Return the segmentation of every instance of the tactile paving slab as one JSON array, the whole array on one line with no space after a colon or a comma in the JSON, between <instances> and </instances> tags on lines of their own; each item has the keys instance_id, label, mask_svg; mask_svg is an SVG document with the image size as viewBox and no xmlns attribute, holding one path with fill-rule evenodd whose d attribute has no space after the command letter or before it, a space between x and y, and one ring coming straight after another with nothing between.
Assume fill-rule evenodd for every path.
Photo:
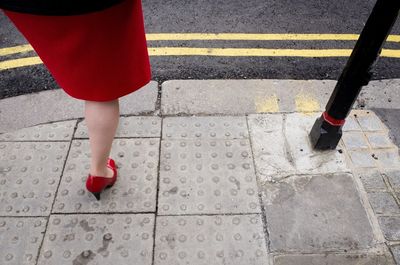
<instances>
[{"instance_id":1,"label":"tactile paving slab","mask_svg":"<svg viewBox=\"0 0 400 265\"><path fill-rule=\"evenodd\" d=\"M15 218L1 217L0 220L0 264L7 265L25 265L36 264L36 260L46 227L46 219L41 217L35 218Z\"/></svg>"},{"instance_id":2,"label":"tactile paving slab","mask_svg":"<svg viewBox=\"0 0 400 265\"><path fill-rule=\"evenodd\" d=\"M99 264L129 265L133 264L150 265L152 261L154 215L150 214L144 214L90 215L86 214L84 215L51 215L48 227L39 258L38 264L42 265L51 264L63 265Z\"/></svg>"},{"instance_id":3,"label":"tactile paving slab","mask_svg":"<svg viewBox=\"0 0 400 265\"><path fill-rule=\"evenodd\" d=\"M256 180L250 147L248 138L240 140L162 140L160 172L159 205L158 214L184 214L219 213L259 213L260 211Z\"/></svg>"},{"instance_id":4,"label":"tactile paving slab","mask_svg":"<svg viewBox=\"0 0 400 265\"><path fill-rule=\"evenodd\" d=\"M254 153L257 172L261 179L267 181L276 180L294 174L324 173L345 172L349 171L345 162L345 158L344 153L338 150L318 151L313 150L309 138L309 133L318 115L294 113L292 114L265 114L249 115L250 136ZM342 148L338 145L338 149Z\"/></svg>"},{"instance_id":5,"label":"tactile paving slab","mask_svg":"<svg viewBox=\"0 0 400 265\"><path fill-rule=\"evenodd\" d=\"M163 139L237 139L248 138L248 133L246 119L245 117L226 116L222 117L170 117L164 118L163 125Z\"/></svg>"},{"instance_id":6,"label":"tactile paving slab","mask_svg":"<svg viewBox=\"0 0 400 265\"><path fill-rule=\"evenodd\" d=\"M0 215L5 216L45 216L49 215L60 178L65 160L68 151L69 143L65 142L1 142L0 147Z\"/></svg>"},{"instance_id":7,"label":"tactile paving slab","mask_svg":"<svg viewBox=\"0 0 400 265\"><path fill-rule=\"evenodd\" d=\"M157 172L159 153L159 139L155 138L149 138L145 139L118 139L114 141L111 156L117 163L118 171L118 177L117 181L113 187L102 192L100 201L97 201L94 196L86 190L85 183L89 172L90 164L89 150L89 140L73 140L71 150L65 168L62 180L58 192L53 212L144 212L155 211L157 179Z\"/></svg>"},{"instance_id":8,"label":"tactile paving slab","mask_svg":"<svg viewBox=\"0 0 400 265\"><path fill-rule=\"evenodd\" d=\"M68 141L72 138L74 129L77 121L72 119L71 121L57 122L49 124L44 124L22 129L14 132L0 134L0 141Z\"/></svg>"},{"instance_id":9,"label":"tactile paving slab","mask_svg":"<svg viewBox=\"0 0 400 265\"><path fill-rule=\"evenodd\" d=\"M120 122L116 133L116 137L160 137L161 133L161 118L156 116L132 116L130 117L120 117ZM85 120L84 120L78 124L78 127L74 137L77 138L88 138L87 126Z\"/></svg>"},{"instance_id":10,"label":"tactile paving slab","mask_svg":"<svg viewBox=\"0 0 400 265\"><path fill-rule=\"evenodd\" d=\"M155 265L187 264L196 265L215 264L246 265L268 264L265 237L263 231L263 227L260 215L254 214L249 215L201 216L161 216L157 218L156 232L155 261Z\"/></svg>"}]
</instances>

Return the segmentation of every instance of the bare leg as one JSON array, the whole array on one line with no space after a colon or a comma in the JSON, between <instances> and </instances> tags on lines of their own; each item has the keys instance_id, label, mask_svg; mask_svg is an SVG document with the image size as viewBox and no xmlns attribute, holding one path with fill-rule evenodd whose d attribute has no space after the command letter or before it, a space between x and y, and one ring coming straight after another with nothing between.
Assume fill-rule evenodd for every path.
<instances>
[{"instance_id":1,"label":"bare leg","mask_svg":"<svg viewBox=\"0 0 400 265\"><path fill-rule=\"evenodd\" d=\"M94 176L112 177L113 171L106 166L111 149L113 141L119 121L119 99L111 101L103 102L85 101L85 118L88 129L91 153L91 161L90 174Z\"/></svg>"}]
</instances>

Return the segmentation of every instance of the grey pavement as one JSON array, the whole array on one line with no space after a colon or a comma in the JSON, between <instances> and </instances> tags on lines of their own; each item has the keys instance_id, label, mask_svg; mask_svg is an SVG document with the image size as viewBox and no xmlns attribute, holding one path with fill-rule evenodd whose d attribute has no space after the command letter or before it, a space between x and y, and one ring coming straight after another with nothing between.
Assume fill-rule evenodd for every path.
<instances>
[{"instance_id":1,"label":"grey pavement","mask_svg":"<svg viewBox=\"0 0 400 265\"><path fill-rule=\"evenodd\" d=\"M322 109L335 81L255 80L227 80L181 81L167 81L159 87L156 82L122 99L123 112L111 156L116 160L120 177L111 189L104 191L99 202L84 187L90 160L86 125L75 102L58 91L46 91L46 98L41 100L41 95L27 95L1 100L0 169L0 264L114 264L173 265L177 264L290 265L328 264L333 265L389 265L400 264L400 160L394 122L399 113L396 86L400 80L373 81L365 90L356 107L351 113L344 128L344 135L336 150L320 152L312 150L308 136L309 130ZM61 110L62 102L70 102L73 111ZM14 113L14 119L5 116Z\"/></svg>"}]
</instances>

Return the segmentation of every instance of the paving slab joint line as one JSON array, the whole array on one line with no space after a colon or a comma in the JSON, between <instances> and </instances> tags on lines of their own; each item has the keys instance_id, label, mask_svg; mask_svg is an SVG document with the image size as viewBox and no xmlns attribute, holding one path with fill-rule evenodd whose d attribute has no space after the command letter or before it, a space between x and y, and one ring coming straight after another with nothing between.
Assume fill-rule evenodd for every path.
<instances>
[{"instance_id":1,"label":"paving slab joint line","mask_svg":"<svg viewBox=\"0 0 400 265\"><path fill-rule=\"evenodd\" d=\"M53 212L49 215L51 216L55 216L57 215L61 216L66 215L64 216L71 215L82 215L86 214L91 215L119 215L128 214L133 215L150 214L155 215L155 212L153 211L128 211L114 212L110 211L98 212L85 212L81 211L83 212Z\"/></svg>"},{"instance_id":2,"label":"paving slab joint line","mask_svg":"<svg viewBox=\"0 0 400 265\"><path fill-rule=\"evenodd\" d=\"M252 137L250 137L250 132L249 119L247 114L245 117L246 120L247 132L249 136L249 141L250 149L252 154L252 158L254 173L256 180L257 189L259 201L261 212L261 217L263 226L264 238L266 246L266 249L268 254L271 252L270 249L270 244L268 227L267 225L266 212L262 199L262 194L260 186L260 180L256 171L255 157L253 145L252 141ZM269 264L273 264L273 257L272 255L268 255L268 256Z\"/></svg>"},{"instance_id":3,"label":"paving slab joint line","mask_svg":"<svg viewBox=\"0 0 400 265\"><path fill-rule=\"evenodd\" d=\"M50 216L53 211L54 206L58 192L64 172L65 168L69 155L72 146L72 142L74 139L75 134L78 127L78 120L76 120L75 125L73 129L72 135L70 140L67 152L65 158L61 172L61 173L57 187L54 195L54 199L50 210ZM47 231L47 227L46 225L46 229Z\"/></svg>"},{"instance_id":4,"label":"paving slab joint line","mask_svg":"<svg viewBox=\"0 0 400 265\"><path fill-rule=\"evenodd\" d=\"M381 177L382 176L386 186L390 193L394 198L398 206L400 207L400 197L399 199L396 195L396 193L389 180L388 175L387 177L386 173L381 173Z\"/></svg>"},{"instance_id":5,"label":"paving slab joint line","mask_svg":"<svg viewBox=\"0 0 400 265\"><path fill-rule=\"evenodd\" d=\"M158 111L156 112L161 113L161 105L162 87L162 83L157 82L157 98L155 104L155 111Z\"/></svg>"},{"instance_id":6,"label":"paving slab joint line","mask_svg":"<svg viewBox=\"0 0 400 265\"><path fill-rule=\"evenodd\" d=\"M276 256L288 254L314 255L329 254L336 254L357 255L363 254L372 255L385 255L386 252L387 254L388 248L386 242L382 243L378 243L375 245L371 247L359 249L353 249L349 250L345 249L341 250L335 249L322 250L306 251L300 251L297 249L281 251L271 251L270 253Z\"/></svg>"},{"instance_id":7,"label":"paving slab joint line","mask_svg":"<svg viewBox=\"0 0 400 265\"><path fill-rule=\"evenodd\" d=\"M172 217L189 216L241 216L256 215L260 215L263 213L259 212L240 212L238 213L197 213L179 214L157 214L157 216L164 217Z\"/></svg>"},{"instance_id":8,"label":"paving slab joint line","mask_svg":"<svg viewBox=\"0 0 400 265\"><path fill-rule=\"evenodd\" d=\"M388 246L400 246L400 240L395 240L397 241L387 241L386 244Z\"/></svg>"},{"instance_id":9,"label":"paving slab joint line","mask_svg":"<svg viewBox=\"0 0 400 265\"><path fill-rule=\"evenodd\" d=\"M386 242L383 232L379 224L378 218L373 209L368 198L367 192L361 180L357 175L357 172L353 173L352 171L351 174L354 181L355 187L359 195L360 202L366 212L368 221L370 223L374 237L374 240L377 245L381 244Z\"/></svg>"},{"instance_id":10,"label":"paving slab joint line","mask_svg":"<svg viewBox=\"0 0 400 265\"><path fill-rule=\"evenodd\" d=\"M73 138L78 127L78 120L75 119L75 124L71 138L69 142L68 149L65 158L60 175L59 181L56 190L54 194L54 198L50 209L49 214L46 219L46 224L42 239L40 244L38 250L35 261L35 264L38 264L40 256L44 242L48 227L50 218L56 199L58 192L59 187L61 183L61 179L62 179L68 157L71 149Z\"/></svg>"},{"instance_id":11,"label":"paving slab joint line","mask_svg":"<svg viewBox=\"0 0 400 265\"><path fill-rule=\"evenodd\" d=\"M154 265L155 263L155 255L156 235L156 228L158 213L158 208L159 202L158 204L159 199L160 181L161 158L162 137L163 133L163 123L164 119L162 117L160 123L161 121L159 148L158 150L159 154L157 166L157 169L156 196L155 213L154 218L153 237L152 258L151 264ZM160 107L161 105L161 84L159 84L159 90L160 96L159 94L160 103Z\"/></svg>"}]
</instances>

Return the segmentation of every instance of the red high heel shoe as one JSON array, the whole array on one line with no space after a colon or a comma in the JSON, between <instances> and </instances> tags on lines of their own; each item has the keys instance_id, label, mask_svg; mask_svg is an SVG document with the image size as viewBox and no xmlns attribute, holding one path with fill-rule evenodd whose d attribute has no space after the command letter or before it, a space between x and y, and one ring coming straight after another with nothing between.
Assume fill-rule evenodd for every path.
<instances>
[{"instance_id":1,"label":"red high heel shoe","mask_svg":"<svg viewBox=\"0 0 400 265\"><path fill-rule=\"evenodd\" d=\"M99 176L93 176L89 174L86 182L86 186L87 190L93 194L96 198L98 200L100 200L100 193L105 189L112 187L116 181L117 177L117 171L115 163L113 159L109 158L108 160L107 167L111 168L112 169L114 173L112 178L107 178Z\"/></svg>"}]
</instances>

